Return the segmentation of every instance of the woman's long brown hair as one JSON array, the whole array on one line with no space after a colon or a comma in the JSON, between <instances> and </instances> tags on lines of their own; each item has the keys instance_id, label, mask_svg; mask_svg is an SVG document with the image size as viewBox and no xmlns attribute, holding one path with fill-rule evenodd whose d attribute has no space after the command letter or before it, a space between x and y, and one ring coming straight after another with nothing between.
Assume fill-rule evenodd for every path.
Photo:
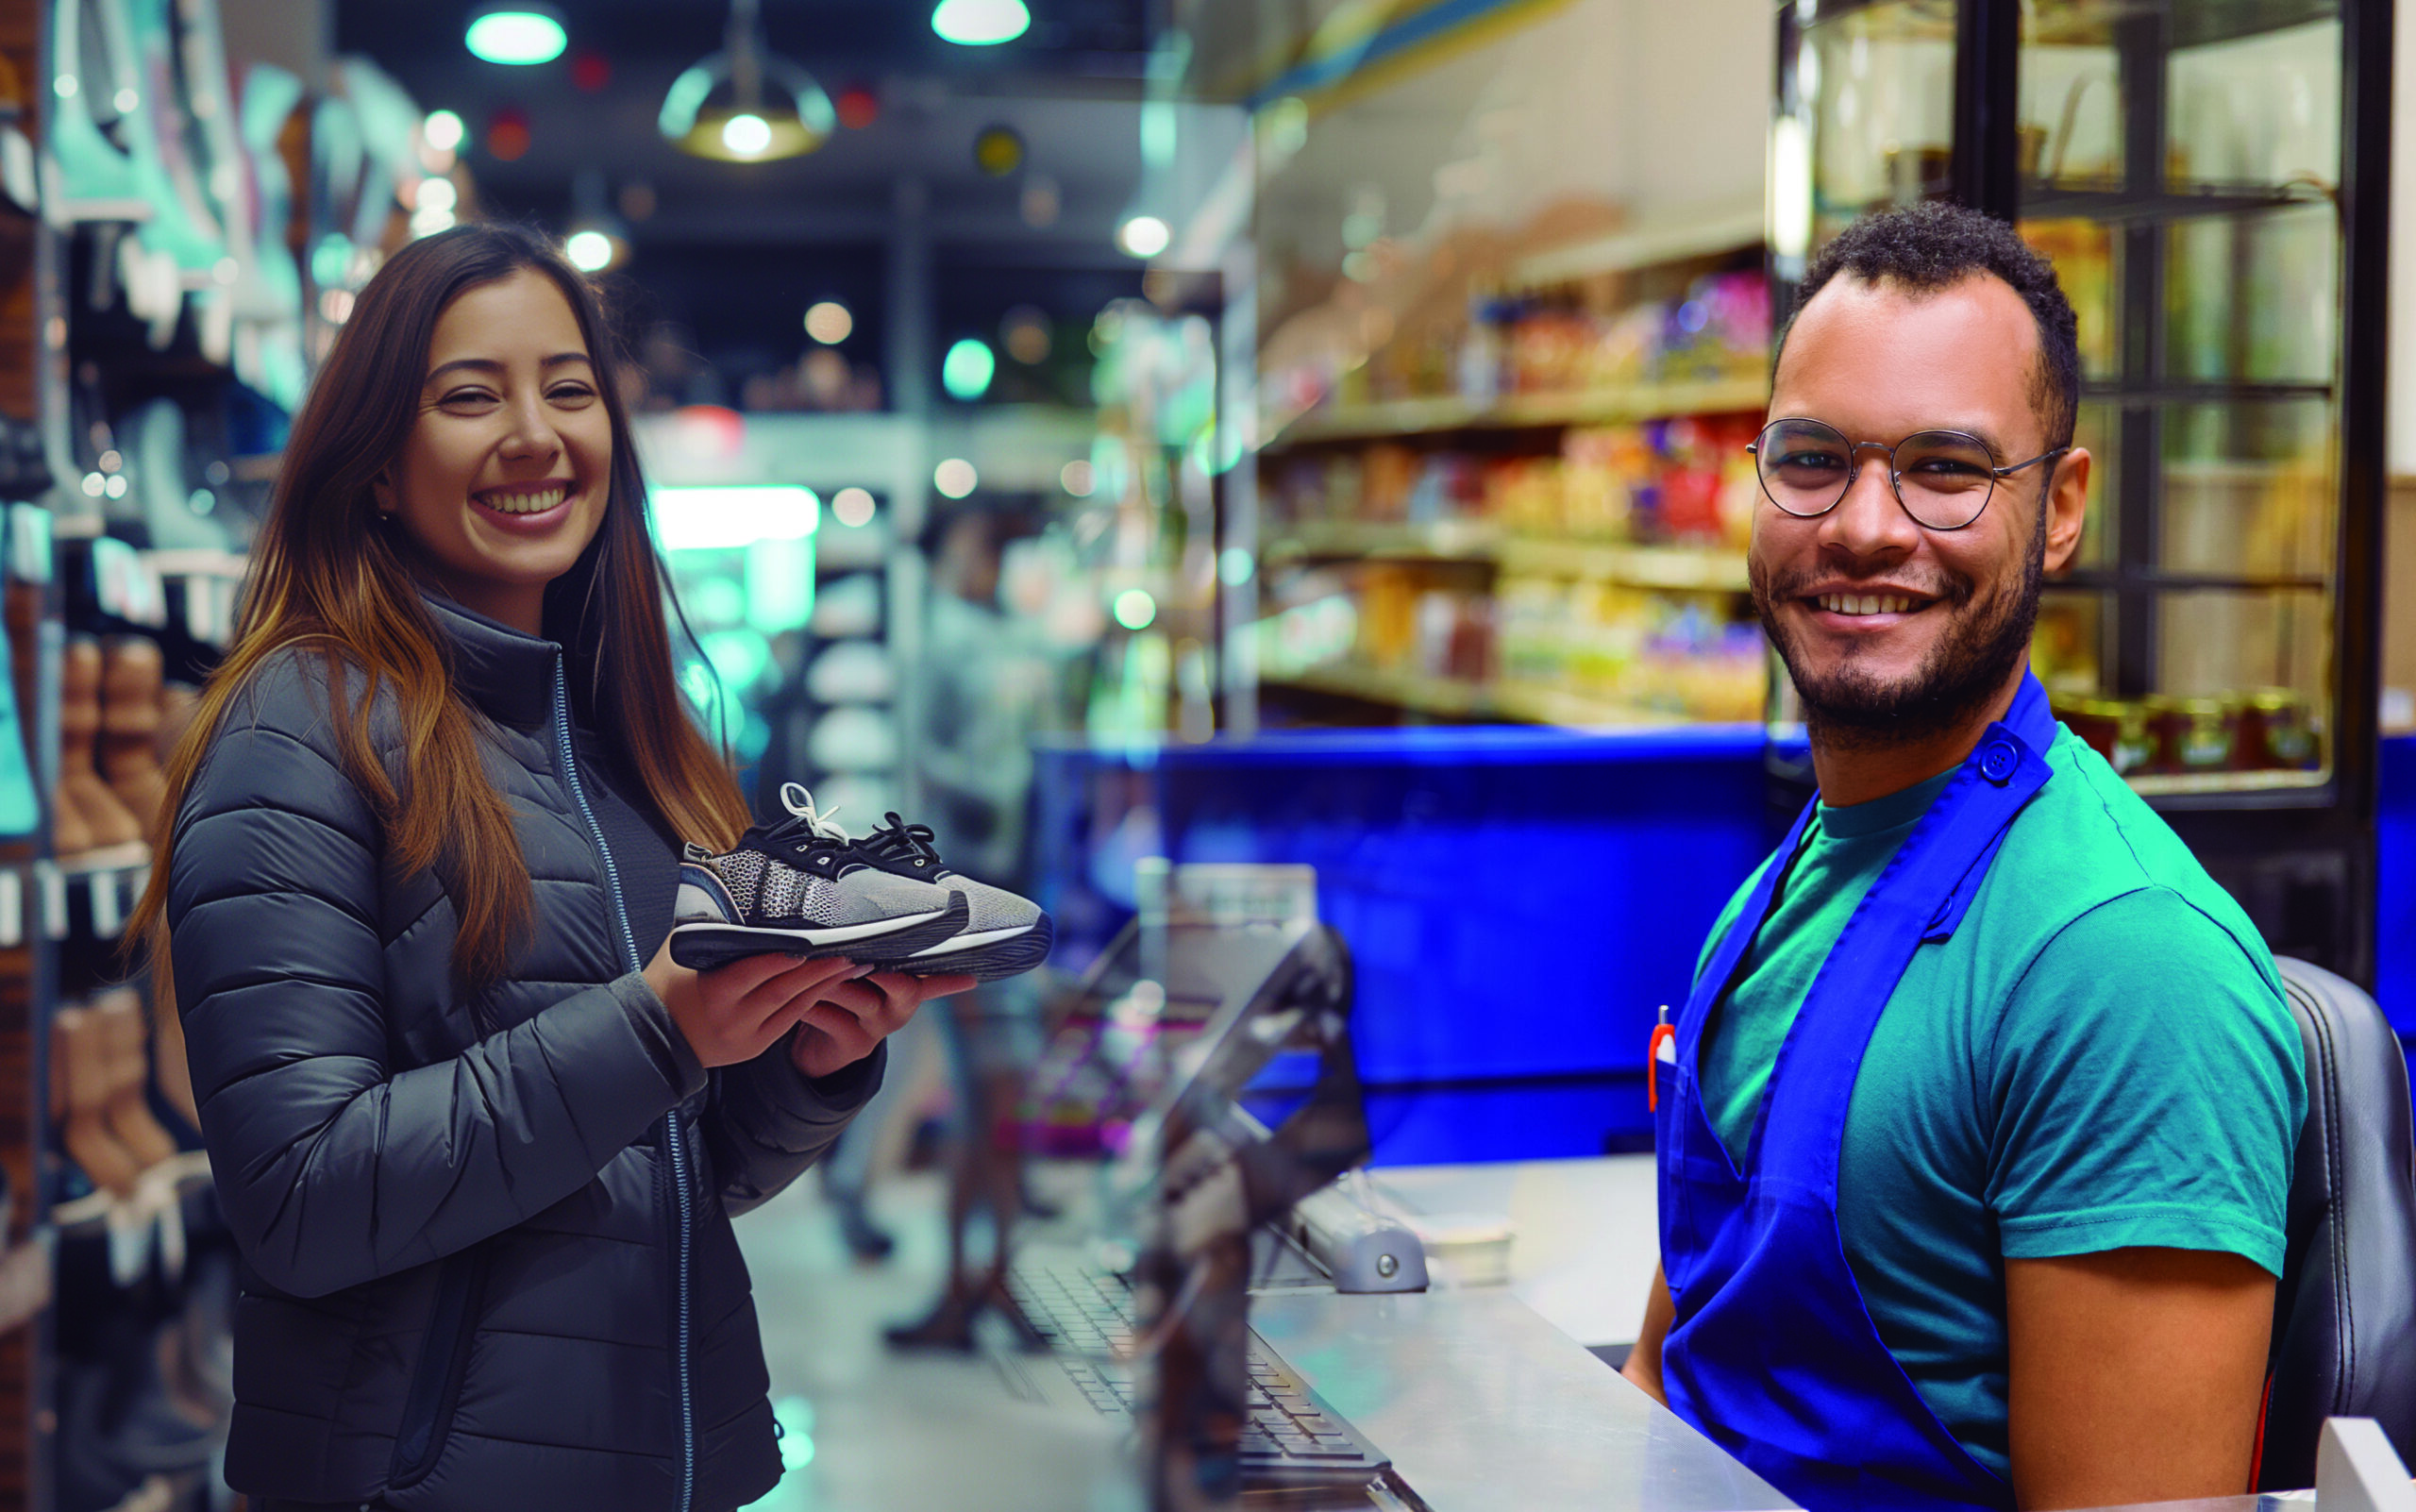
<instances>
[{"instance_id":1,"label":"woman's long brown hair","mask_svg":"<svg viewBox=\"0 0 2416 1512\"><path fill-rule=\"evenodd\" d=\"M646 498L618 380L621 359L594 292L541 234L507 224L461 227L405 245L366 284L294 424L266 520L254 545L234 642L204 689L197 715L170 756L149 882L130 922L129 945L149 950L156 990L172 994L166 902L177 812L231 704L269 660L291 647L323 654L346 771L380 818L389 873L409 876L440 864L460 922L452 966L464 986L496 981L528 922L534 899L507 803L481 770L479 716L453 687L445 640L423 601L392 529L378 528L371 485L398 455L415 421L435 325L445 309L464 291L529 269L554 280L577 315L610 423L612 450L606 509L594 543L545 593L544 633L563 645L569 683L590 723L614 740L659 811L680 834L719 849L732 845L749 816L732 773L690 720L674 675L664 607L671 586L646 524ZM371 705L389 683L402 739L397 784L372 743Z\"/></svg>"}]
</instances>

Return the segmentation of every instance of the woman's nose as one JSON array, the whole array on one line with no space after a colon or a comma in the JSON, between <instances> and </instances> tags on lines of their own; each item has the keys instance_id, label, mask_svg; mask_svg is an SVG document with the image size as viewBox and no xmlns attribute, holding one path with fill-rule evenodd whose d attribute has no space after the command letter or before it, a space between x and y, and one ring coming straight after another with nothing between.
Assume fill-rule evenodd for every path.
<instances>
[{"instance_id":1,"label":"woman's nose","mask_svg":"<svg viewBox=\"0 0 2416 1512\"><path fill-rule=\"evenodd\" d=\"M533 457L550 458L562 450L560 438L540 396L532 395L509 405L510 428L499 449L503 456L515 460Z\"/></svg>"}]
</instances>

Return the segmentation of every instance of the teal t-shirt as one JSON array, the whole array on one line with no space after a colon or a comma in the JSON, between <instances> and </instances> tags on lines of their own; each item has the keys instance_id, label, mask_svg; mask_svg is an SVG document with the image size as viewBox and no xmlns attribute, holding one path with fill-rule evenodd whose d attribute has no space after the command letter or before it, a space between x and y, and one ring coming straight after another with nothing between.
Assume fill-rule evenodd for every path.
<instances>
[{"instance_id":1,"label":"teal t-shirt","mask_svg":"<svg viewBox=\"0 0 2416 1512\"><path fill-rule=\"evenodd\" d=\"M1919 949L1879 1017L1854 1088L1840 1154L1838 1221L1844 1250L1877 1331L1935 1414L1979 1462L2009 1479L2004 1262L2143 1246L2233 1252L2279 1275L2292 1155L2306 1103L2301 1043L2270 957L2248 919L2168 828L2085 743L2062 729L2046 756L2054 775L2016 821L1955 935ZM1819 966L1873 880L1944 783L1943 777L1871 803L1818 812L1789 867L1728 998L1715 1006L1699 1056L1703 1091L1713 1130L1743 1166L1772 1063ZM1753 883L1750 878L1715 924L1704 958L1726 933Z\"/></svg>"}]
</instances>

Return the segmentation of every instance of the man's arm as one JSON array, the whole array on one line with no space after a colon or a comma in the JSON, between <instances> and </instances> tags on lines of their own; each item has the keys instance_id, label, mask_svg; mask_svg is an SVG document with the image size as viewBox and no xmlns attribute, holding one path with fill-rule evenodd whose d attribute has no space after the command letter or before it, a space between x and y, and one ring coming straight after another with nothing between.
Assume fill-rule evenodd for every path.
<instances>
[{"instance_id":1,"label":"man's arm","mask_svg":"<svg viewBox=\"0 0 2416 1512\"><path fill-rule=\"evenodd\" d=\"M1667 1406L1667 1397L1661 1369L1663 1344L1675 1314L1662 1267L1657 1264L1638 1337L1620 1371L1627 1379Z\"/></svg>"},{"instance_id":2,"label":"man's arm","mask_svg":"<svg viewBox=\"0 0 2416 1512\"><path fill-rule=\"evenodd\" d=\"M2024 1509L2068 1508L2240 1494L2249 1485L2275 1287L2272 1274L2240 1255L2210 1251L2134 1248L2067 1257L2006 1260L2005 1284L2009 1346L2008 1430L2016 1504Z\"/></svg>"}]
</instances>

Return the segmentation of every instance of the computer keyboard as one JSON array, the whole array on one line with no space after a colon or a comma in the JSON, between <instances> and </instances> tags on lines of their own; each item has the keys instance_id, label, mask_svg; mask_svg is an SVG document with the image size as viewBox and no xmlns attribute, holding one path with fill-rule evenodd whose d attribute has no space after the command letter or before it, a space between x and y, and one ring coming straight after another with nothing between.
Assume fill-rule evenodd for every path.
<instances>
[{"instance_id":1,"label":"computer keyboard","mask_svg":"<svg viewBox=\"0 0 2416 1512\"><path fill-rule=\"evenodd\" d=\"M1113 1271L1060 1261L1019 1261L1009 1269L1009 1293L1055 1351L1053 1357L1091 1405L1105 1415L1130 1415L1136 1405L1134 1374L1121 1357L1129 1352L1135 1327L1129 1285ZM1239 1447L1245 1482L1259 1485L1364 1483L1381 1473L1390 1461L1279 1360L1253 1331L1249 1341L1246 1390L1247 1417Z\"/></svg>"}]
</instances>

